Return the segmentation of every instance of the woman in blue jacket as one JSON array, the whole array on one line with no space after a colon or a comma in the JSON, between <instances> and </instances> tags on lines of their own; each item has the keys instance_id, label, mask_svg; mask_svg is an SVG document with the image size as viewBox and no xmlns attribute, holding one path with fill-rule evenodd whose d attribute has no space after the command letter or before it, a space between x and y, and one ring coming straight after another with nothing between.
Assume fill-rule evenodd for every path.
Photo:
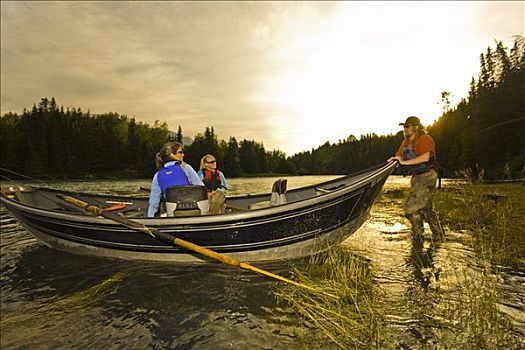
<instances>
[{"instance_id":1,"label":"woman in blue jacket","mask_svg":"<svg viewBox=\"0 0 525 350\"><path fill-rule=\"evenodd\" d=\"M164 197L166 193L166 189L171 187L187 185L197 185L204 186L204 184L193 168L188 164L183 161L184 156L183 145L177 142L169 142L164 144L159 152L156 156L156 163L158 171L154 176L152 181L149 202L148 217L154 217L157 213L160 205L161 195Z\"/></svg>"}]
</instances>

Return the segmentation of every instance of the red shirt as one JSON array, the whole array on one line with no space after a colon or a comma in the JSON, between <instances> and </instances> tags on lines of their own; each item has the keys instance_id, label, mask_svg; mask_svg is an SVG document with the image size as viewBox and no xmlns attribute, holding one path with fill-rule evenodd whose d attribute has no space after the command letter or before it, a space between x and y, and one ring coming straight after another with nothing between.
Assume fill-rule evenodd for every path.
<instances>
[{"instance_id":1,"label":"red shirt","mask_svg":"<svg viewBox=\"0 0 525 350\"><path fill-rule=\"evenodd\" d=\"M430 135L426 134L419 135L421 136L416 135L413 142L413 149L417 156L430 152L430 157L435 156L435 143L433 139ZM395 156L403 156L403 148L409 145L410 141L404 139L401 144Z\"/></svg>"}]
</instances>

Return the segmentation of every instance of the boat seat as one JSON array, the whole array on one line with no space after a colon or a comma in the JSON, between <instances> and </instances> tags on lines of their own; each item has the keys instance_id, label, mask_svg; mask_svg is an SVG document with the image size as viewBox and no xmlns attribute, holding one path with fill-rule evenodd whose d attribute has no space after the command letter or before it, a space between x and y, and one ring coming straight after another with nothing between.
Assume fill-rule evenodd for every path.
<instances>
[{"instance_id":1,"label":"boat seat","mask_svg":"<svg viewBox=\"0 0 525 350\"><path fill-rule=\"evenodd\" d=\"M205 186L187 185L179 186L170 187L166 189L165 201L167 216L170 217L182 217L206 215L210 213L210 202Z\"/></svg>"},{"instance_id":2,"label":"boat seat","mask_svg":"<svg viewBox=\"0 0 525 350\"><path fill-rule=\"evenodd\" d=\"M249 209L252 210L260 209L269 207L274 206L285 204L287 203L286 189L287 185L287 179L278 179L273 183L272 187L272 191L270 201L264 201L253 203L249 205Z\"/></svg>"}]
</instances>

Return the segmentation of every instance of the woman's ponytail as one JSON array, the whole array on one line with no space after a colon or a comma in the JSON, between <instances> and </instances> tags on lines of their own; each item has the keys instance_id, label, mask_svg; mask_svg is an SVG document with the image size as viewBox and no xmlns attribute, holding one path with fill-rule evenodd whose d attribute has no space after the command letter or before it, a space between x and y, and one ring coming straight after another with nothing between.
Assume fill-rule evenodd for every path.
<instances>
[{"instance_id":1,"label":"woman's ponytail","mask_svg":"<svg viewBox=\"0 0 525 350\"><path fill-rule=\"evenodd\" d=\"M156 154L155 159L156 165L158 170L162 168L166 162L172 161L171 154L177 152L177 150L182 148L183 146L181 143L177 142L167 142L161 147L160 152Z\"/></svg>"}]
</instances>

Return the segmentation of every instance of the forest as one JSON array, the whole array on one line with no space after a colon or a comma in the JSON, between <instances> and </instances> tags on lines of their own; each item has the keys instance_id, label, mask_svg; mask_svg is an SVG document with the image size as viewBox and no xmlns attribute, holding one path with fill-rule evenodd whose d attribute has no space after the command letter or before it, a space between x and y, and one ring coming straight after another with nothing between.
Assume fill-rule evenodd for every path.
<instances>
[{"instance_id":1,"label":"forest","mask_svg":"<svg viewBox=\"0 0 525 350\"><path fill-rule=\"evenodd\" d=\"M53 98L45 98L21 114L10 112L0 116L1 139L0 156L1 168L38 179L48 179L149 178L156 172L154 158L163 143L172 140L182 141L188 139L180 125L176 133L169 130L166 122L156 121L151 125L114 112L95 115L77 108L64 108ZM442 168L444 177L455 177L463 168L483 169L486 178L513 178L525 176L525 37L515 36L513 47L507 50L500 41L480 55L480 69L478 78L472 77L469 94L452 107L449 102L450 92L442 91L443 114L426 130L435 138L437 158ZM357 138L352 135L334 144L328 142L316 148L287 157L284 152L277 150L267 151L262 142L231 137L227 140L219 139L212 125L193 137L192 143L185 146L185 160L197 169L202 155L209 153L216 155L220 168L227 177L258 176L269 174L303 175L308 174L345 174L383 162L396 151L402 139L402 132L388 135L367 134Z\"/></svg>"}]
</instances>

